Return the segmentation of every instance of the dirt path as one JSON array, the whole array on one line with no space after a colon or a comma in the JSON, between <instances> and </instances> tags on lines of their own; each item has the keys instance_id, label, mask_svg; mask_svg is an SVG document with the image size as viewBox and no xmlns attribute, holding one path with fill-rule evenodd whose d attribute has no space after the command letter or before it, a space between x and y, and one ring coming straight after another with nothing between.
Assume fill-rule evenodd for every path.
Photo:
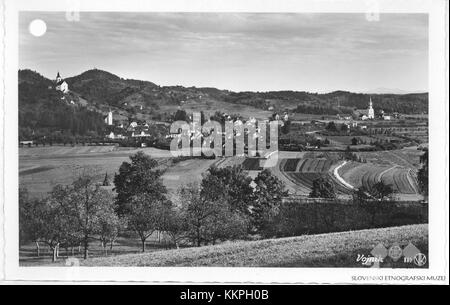
<instances>
[{"instance_id":1,"label":"dirt path","mask_svg":"<svg viewBox=\"0 0 450 305\"><path fill-rule=\"evenodd\" d=\"M355 189L355 187L345 181L339 174L339 169L347 164L347 161L344 161L343 163L338 166L334 168L333 173L334 176L341 184L350 189L353 190Z\"/></svg>"}]
</instances>

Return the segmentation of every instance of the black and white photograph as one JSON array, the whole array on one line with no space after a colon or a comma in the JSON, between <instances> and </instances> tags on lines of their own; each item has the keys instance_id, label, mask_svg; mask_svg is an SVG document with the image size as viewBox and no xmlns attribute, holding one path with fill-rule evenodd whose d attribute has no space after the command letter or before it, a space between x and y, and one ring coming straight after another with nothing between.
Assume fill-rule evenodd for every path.
<instances>
[{"instance_id":1,"label":"black and white photograph","mask_svg":"<svg viewBox=\"0 0 450 305\"><path fill-rule=\"evenodd\" d=\"M448 91L432 95L431 78L444 79L444 74L433 73L431 15L425 11L376 11L370 11L330 11L156 10L76 10L34 9L17 11L16 58L15 76L3 75L14 80L16 101L5 99L3 103L15 103L14 125L4 121L3 129L13 131L13 140L3 143L16 151L15 172L4 175L4 188L16 201L4 200L16 213L12 219L4 212L5 226L14 218L17 243L5 253L15 253L15 265L26 273L34 267L94 271L99 267L169 267L228 267L223 269L276 270L359 270L347 282L354 281L368 269L426 272L441 264L444 252L432 255L429 229L435 217L448 213L448 193L440 186L448 182L448 160L432 158L448 147L448 127L433 138L433 130L444 116L448 120ZM434 270L432 281L447 281L448 269ZM447 181L431 178L430 163ZM448 233L448 224L438 220L442 227L433 229ZM7 179L15 180L14 189L6 185ZM446 1L425 1L431 6ZM4 166L14 157L4 157ZM442 63L444 54L435 58Z\"/></svg>"}]
</instances>

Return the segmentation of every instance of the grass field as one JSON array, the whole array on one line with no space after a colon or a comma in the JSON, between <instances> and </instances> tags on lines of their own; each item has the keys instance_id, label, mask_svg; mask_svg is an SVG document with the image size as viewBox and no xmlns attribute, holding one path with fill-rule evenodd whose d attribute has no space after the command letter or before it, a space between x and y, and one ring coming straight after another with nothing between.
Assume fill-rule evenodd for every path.
<instances>
[{"instance_id":1,"label":"grass field","mask_svg":"<svg viewBox=\"0 0 450 305\"><path fill-rule=\"evenodd\" d=\"M246 105L240 104L229 103L222 101L217 100L206 97L199 99L189 99L183 104L182 108L189 113L203 111L207 117L212 116L215 112L219 110L224 113L233 114L238 114L245 118L255 117L254 118L262 120L269 118L272 114L272 112ZM166 112L173 113L178 110L178 105L173 105L167 104L160 106L160 112Z\"/></svg>"},{"instance_id":2,"label":"grass field","mask_svg":"<svg viewBox=\"0 0 450 305\"><path fill-rule=\"evenodd\" d=\"M334 183L336 192L339 196L348 195L349 191L332 178L331 171L334 161L333 159L323 158L315 158L312 157L308 158L289 158L280 160L279 165L279 172L281 173L281 177L285 184L294 185L290 187L294 189L292 193L298 195L308 196L312 188L314 180L322 177L325 178L330 178Z\"/></svg>"},{"instance_id":3,"label":"grass field","mask_svg":"<svg viewBox=\"0 0 450 305\"><path fill-rule=\"evenodd\" d=\"M373 138L365 136L322 136L324 137L330 141L330 144L339 145L346 145L344 146L352 145L352 140L353 138L357 138L360 141L366 142L368 144L375 141Z\"/></svg>"},{"instance_id":4,"label":"grass field","mask_svg":"<svg viewBox=\"0 0 450 305\"><path fill-rule=\"evenodd\" d=\"M166 166L172 156L169 151L152 148L121 148L113 146L76 146L74 147L54 146L52 147L43 147L19 148L19 178L20 184L26 187L32 197L43 197L57 184L70 184L83 170L95 175L101 181L107 172L111 182L123 161L129 161L129 156L140 150L158 160L161 166ZM176 190L178 186L186 182L194 181L201 178L201 173L216 160L192 159L183 161L168 169L163 177L163 181L170 191Z\"/></svg>"},{"instance_id":5,"label":"grass field","mask_svg":"<svg viewBox=\"0 0 450 305\"><path fill-rule=\"evenodd\" d=\"M424 152L420 150L417 150L417 147L402 148L404 149L385 151L363 152L357 152L356 154L360 157L368 162L376 164L387 165L397 165L413 169L418 169L420 162L420 157Z\"/></svg>"},{"instance_id":6,"label":"grass field","mask_svg":"<svg viewBox=\"0 0 450 305\"><path fill-rule=\"evenodd\" d=\"M314 235L256 241L247 241L227 243L219 245L175 250L157 251L149 253L124 255L90 259L81 263L85 266L204 266L229 267L367 267L356 261L358 255L371 256L370 251L381 242L387 249L397 242L402 248L411 242L424 254L428 256L428 225L412 225L408 226ZM379 267L392 268L412 268L417 266L410 263L405 263L401 260L395 262L387 258ZM420 268L428 268L427 264Z\"/></svg>"},{"instance_id":7,"label":"grass field","mask_svg":"<svg viewBox=\"0 0 450 305\"><path fill-rule=\"evenodd\" d=\"M417 182L414 171L410 168L394 165L352 162L348 162L338 170L339 175L349 184L356 188L363 186L369 189L375 184L381 181L386 184L391 186L396 194L401 197L403 195L412 195L420 197L418 190ZM409 201L412 197L410 196L406 196Z\"/></svg>"}]
</instances>

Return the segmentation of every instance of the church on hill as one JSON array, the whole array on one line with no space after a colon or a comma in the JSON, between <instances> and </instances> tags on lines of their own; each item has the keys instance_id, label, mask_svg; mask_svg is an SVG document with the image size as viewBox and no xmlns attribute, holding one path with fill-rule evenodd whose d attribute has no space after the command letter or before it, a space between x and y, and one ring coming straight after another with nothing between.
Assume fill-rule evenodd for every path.
<instances>
[{"instance_id":1,"label":"church on hill","mask_svg":"<svg viewBox=\"0 0 450 305\"><path fill-rule=\"evenodd\" d=\"M61 77L59 72L58 72L56 77L55 84L55 89L64 93L66 93L70 90L69 89L67 82Z\"/></svg>"}]
</instances>

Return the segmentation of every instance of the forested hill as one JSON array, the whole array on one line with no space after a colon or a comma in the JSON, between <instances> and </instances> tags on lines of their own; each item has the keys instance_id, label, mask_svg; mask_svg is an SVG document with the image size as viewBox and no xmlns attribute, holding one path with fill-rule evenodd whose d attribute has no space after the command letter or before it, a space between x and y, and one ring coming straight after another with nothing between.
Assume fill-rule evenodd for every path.
<instances>
[{"instance_id":1,"label":"forested hill","mask_svg":"<svg viewBox=\"0 0 450 305\"><path fill-rule=\"evenodd\" d=\"M85 72L77 76L66 79L70 88L81 95L85 99L98 104L131 109L135 105L145 105L157 111L164 105L179 105L188 99L197 99L201 96L220 102L247 105L266 110L273 108L277 111L288 110L314 114L319 113L325 114L348 113L355 109L367 108L370 96L374 103L375 109L382 109L387 112L398 112L408 114L428 113L428 93L408 94L370 94L354 93L346 91L338 91L322 94L300 91L237 92L212 88L206 88L175 86L159 86L151 82L136 80L124 79L105 71L94 69Z\"/></svg>"},{"instance_id":2,"label":"forested hill","mask_svg":"<svg viewBox=\"0 0 450 305\"><path fill-rule=\"evenodd\" d=\"M19 73L19 137L21 140L38 139L43 137L52 138L56 141L74 136L95 136L101 133L103 126L103 117L101 113L95 111L89 110L85 107L78 104L78 99L77 95L72 93L65 94L50 88L54 85L52 81L33 71L29 70L21 70Z\"/></svg>"},{"instance_id":3,"label":"forested hill","mask_svg":"<svg viewBox=\"0 0 450 305\"><path fill-rule=\"evenodd\" d=\"M419 114L428 112L428 93L416 93L400 95L396 94L372 94L354 93L346 91L338 91L322 94L306 92L290 91L271 91L267 92L231 92L225 95L224 100L228 102L235 103L246 104L260 108L267 109L272 106L282 105L282 108L297 110L297 112L317 114L326 114L349 113L355 109L364 109L368 107L369 98L372 98L375 109L382 109L387 112L397 112L407 114Z\"/></svg>"},{"instance_id":4,"label":"forested hill","mask_svg":"<svg viewBox=\"0 0 450 305\"><path fill-rule=\"evenodd\" d=\"M85 99L96 103L100 105L119 106L127 100L140 99L145 98L153 92L152 90L158 86L150 82L144 81L123 79L115 75L108 72L96 69L93 69L76 76L65 79L69 85L70 90L77 92Z\"/></svg>"},{"instance_id":5,"label":"forested hill","mask_svg":"<svg viewBox=\"0 0 450 305\"><path fill-rule=\"evenodd\" d=\"M19 70L19 122L21 138L26 138L36 132L46 134L68 133L74 135L88 135L100 133L103 126L102 114L110 108L125 117L134 117L140 113L156 120L167 119L174 112L188 101L193 103L196 109L202 109L202 105L213 105L218 112L232 104L252 106L263 110L296 112L308 114L349 114L355 109L367 108L369 99L372 98L375 110L382 109L387 113L398 112L406 114L419 114L428 112L428 93L397 95L399 94L364 94L340 91L323 94L294 91L240 92L219 89L176 86L160 86L148 81L125 79L105 71L94 69L73 77L66 78L70 92L66 94L50 89L54 82L31 70Z\"/></svg>"}]
</instances>

